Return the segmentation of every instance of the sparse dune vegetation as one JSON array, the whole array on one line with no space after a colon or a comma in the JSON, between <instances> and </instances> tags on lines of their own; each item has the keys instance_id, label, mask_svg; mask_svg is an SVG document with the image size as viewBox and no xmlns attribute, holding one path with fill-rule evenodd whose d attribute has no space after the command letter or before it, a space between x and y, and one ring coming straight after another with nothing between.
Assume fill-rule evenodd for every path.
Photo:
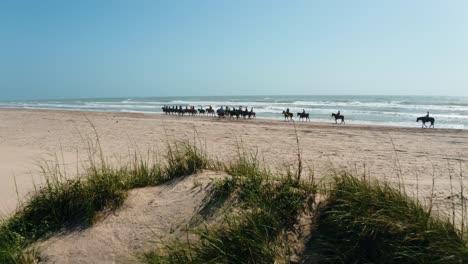
<instances>
[{"instance_id":1,"label":"sparse dune vegetation","mask_svg":"<svg viewBox=\"0 0 468 264\"><path fill-rule=\"evenodd\" d=\"M189 222L170 231L166 237L153 236L158 242L128 252L128 260L146 263L463 263L468 260L464 226L454 225L455 220L442 214L433 214L432 205L424 204L407 195L400 186L359 175L353 175L348 171L330 169L330 176L317 180L310 170L304 170L301 155L302 147L297 136L296 164L279 170L273 170L256 155L238 146L238 155L222 161L209 159L205 150L198 141L168 143L163 159L157 161L143 158L136 154L129 164L112 164L107 162L99 145L86 162L87 166L80 177L70 178L64 176L52 165L42 167L48 177L46 183L38 187L13 216L3 221L0 227L0 263L30 263L54 261L54 255L46 255L39 245L44 244L55 247L66 240L54 243L48 241L61 236L85 230L92 232L94 226L109 217L119 219L119 211L124 210L130 191L140 188L183 182L192 186L184 191L201 192L203 197L192 214L184 216ZM222 173L226 176L200 181L193 175L206 170ZM466 217L464 199L461 204L453 205L450 215ZM100 260L103 256L71 256L70 259ZM155 193L153 200L165 190L160 190L159 194Z\"/></svg>"},{"instance_id":2,"label":"sparse dune vegetation","mask_svg":"<svg viewBox=\"0 0 468 264\"><path fill-rule=\"evenodd\" d=\"M61 173L60 165L42 167L46 176L46 182L37 188L13 216L2 223L0 231L1 240L0 245L0 259L2 263L14 263L20 261L25 257L22 250L35 241L46 238L58 232L68 232L89 227L96 221L96 214L105 211L113 211L119 208L124 202L129 190L141 187L152 186L164 183L177 177L181 177L195 173L205 167L206 159L199 150L187 142L168 146L166 164L156 164L140 159L137 154L130 164L121 166L114 166L107 163L99 146L89 153L98 153L98 155L89 155L88 166L80 177L70 178L66 177Z\"/></svg>"}]
</instances>

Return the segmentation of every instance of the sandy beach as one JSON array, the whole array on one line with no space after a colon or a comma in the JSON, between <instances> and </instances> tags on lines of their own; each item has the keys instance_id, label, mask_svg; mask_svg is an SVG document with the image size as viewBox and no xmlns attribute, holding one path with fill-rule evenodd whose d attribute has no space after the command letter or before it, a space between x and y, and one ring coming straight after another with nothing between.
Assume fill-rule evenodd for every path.
<instances>
[{"instance_id":1,"label":"sandy beach","mask_svg":"<svg viewBox=\"0 0 468 264\"><path fill-rule=\"evenodd\" d=\"M134 153L147 157L153 152L152 158L163 155L168 142L193 141L205 149L210 158L225 161L236 158L239 147L254 154L273 170L297 165L297 137L300 143L300 150L305 166L305 174L313 173L317 180L333 175L333 171L344 169L356 175L388 181L415 197L427 202L432 196L436 212L450 212L452 202L460 203L460 177L468 171L468 130L458 130L409 128L352 125L336 125L332 123L290 122L267 120L233 120L208 117L187 117L118 113L36 110L4 109L0 111L0 211L3 217L10 215L35 187L43 183L45 178L39 165L47 163L60 166L66 177L76 177L89 160L90 152L95 154L97 137L105 158L114 165L119 165L134 157ZM77 232L67 232L34 244L49 263L134 263L142 252L153 249L166 239L183 233L184 228L198 211L211 185L211 179L225 177L224 173L207 171L190 177L186 177L171 184L132 190L122 208L101 220L91 227Z\"/></svg>"},{"instance_id":2,"label":"sandy beach","mask_svg":"<svg viewBox=\"0 0 468 264\"><path fill-rule=\"evenodd\" d=\"M294 165L297 158L297 150L294 123L268 120L232 120L207 117L186 117L117 113L7 109L1 109L0 114L0 212L5 215L11 213L28 192L44 180L38 165L45 160L53 161L57 156L60 163L67 168L67 176L74 177L88 155L87 139L96 139L94 125L105 156L115 160L124 160L132 153L136 152L144 154L150 151L162 152L167 142L175 140L191 140L195 138L204 145L210 157L225 160L236 156L239 144L249 150L256 152L272 168ZM419 189L419 195L428 197L434 176L436 189L434 196L437 201L443 202L450 194L450 174L455 180L454 187L455 193L459 188L460 167L466 174L468 170L468 130L430 129L412 128L387 127L381 126L336 125L331 123L295 122L303 159L307 167L312 170L317 178L329 175L331 167L338 168L345 168L353 172L396 183L403 182L408 193L413 194ZM398 174L402 175L398 181Z\"/></svg>"}]
</instances>

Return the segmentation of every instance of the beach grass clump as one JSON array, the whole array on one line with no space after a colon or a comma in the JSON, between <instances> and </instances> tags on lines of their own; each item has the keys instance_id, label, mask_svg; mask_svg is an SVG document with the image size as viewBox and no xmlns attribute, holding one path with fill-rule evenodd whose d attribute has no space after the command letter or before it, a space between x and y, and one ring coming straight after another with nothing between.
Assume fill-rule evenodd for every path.
<instances>
[{"instance_id":1,"label":"beach grass clump","mask_svg":"<svg viewBox=\"0 0 468 264\"><path fill-rule=\"evenodd\" d=\"M31 240L35 240L43 236L48 233L69 227L85 227L91 225L95 218L96 213L106 208L111 210L117 208L122 204L126 197L126 187L124 174L120 174L118 170L103 167L103 169L97 170L88 170L86 177L61 180L54 178L47 179L46 183L37 190L24 205L7 223L8 228Z\"/></svg>"},{"instance_id":2,"label":"beach grass clump","mask_svg":"<svg viewBox=\"0 0 468 264\"><path fill-rule=\"evenodd\" d=\"M121 168L120 174L124 175L125 183L125 188L128 190L132 189L158 185L168 181L172 179L177 176L170 177L164 173L164 167L157 163L151 163L147 161L140 159L141 160L135 159L132 165L128 169L127 167Z\"/></svg>"},{"instance_id":3,"label":"beach grass clump","mask_svg":"<svg viewBox=\"0 0 468 264\"><path fill-rule=\"evenodd\" d=\"M3 224L0 228L0 263L14 263L13 260L20 260L22 256L23 252L24 237L17 233L11 231Z\"/></svg>"},{"instance_id":4,"label":"beach grass clump","mask_svg":"<svg viewBox=\"0 0 468 264\"><path fill-rule=\"evenodd\" d=\"M408 197L400 191L384 183L368 182L345 173L337 178L326 205L322 207L318 221L317 234L310 242L309 247L318 257L321 263L464 263L468 261L466 243L460 232L448 220L432 216L430 211L416 201Z\"/></svg>"},{"instance_id":5,"label":"beach grass clump","mask_svg":"<svg viewBox=\"0 0 468 264\"><path fill-rule=\"evenodd\" d=\"M187 142L183 142L174 145L168 144L168 149L166 155L167 165L165 169L165 172L168 178L171 179L175 177L179 177L188 175L196 173L205 168L208 167L209 163L205 153L204 153L203 149L199 148L195 145Z\"/></svg>"},{"instance_id":6,"label":"beach grass clump","mask_svg":"<svg viewBox=\"0 0 468 264\"><path fill-rule=\"evenodd\" d=\"M209 164L202 150L188 143L183 143L169 148L167 164L160 164L150 163L141 159L137 158L129 165L118 167L109 166L102 158L96 163L93 159L80 178L65 178L56 170L47 171L46 182L35 190L28 199L12 217L4 221L0 229L0 263L16 263L21 262L22 251L33 242L55 232L86 228L94 223L98 214L102 212L115 210L121 206L125 200L129 189L162 184L175 178L198 172ZM53 168L54 166L45 166L42 168Z\"/></svg>"},{"instance_id":7,"label":"beach grass clump","mask_svg":"<svg viewBox=\"0 0 468 264\"><path fill-rule=\"evenodd\" d=\"M209 227L205 226L188 231L191 236L187 236L187 239L179 239L170 242L160 250L149 252L142 257L146 263L273 263L281 258L286 262L288 251L285 232L291 229L296 222L299 214L303 211L308 204L309 199L313 199L313 191L315 186L298 181L289 177L274 176L267 170L260 167L257 162L250 159L240 159L239 162L226 166L226 170L232 175L213 185L211 200L225 201L227 196L234 196L236 201L232 203L233 209L225 211L225 217L218 223ZM188 238L194 235L196 238Z\"/></svg>"}]
</instances>

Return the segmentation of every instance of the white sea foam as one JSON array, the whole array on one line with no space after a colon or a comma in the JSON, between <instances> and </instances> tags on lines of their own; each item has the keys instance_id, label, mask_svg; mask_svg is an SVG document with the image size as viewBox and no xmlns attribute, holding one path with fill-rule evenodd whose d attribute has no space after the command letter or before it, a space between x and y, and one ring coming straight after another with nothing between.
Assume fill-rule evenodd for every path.
<instances>
[{"instance_id":1,"label":"white sea foam","mask_svg":"<svg viewBox=\"0 0 468 264\"><path fill-rule=\"evenodd\" d=\"M330 114L339 110L345 115L348 122L363 124L370 124L400 126L420 126L415 121L416 117L425 115L428 110L436 119L437 127L458 128L466 129L468 125L468 98L432 97L373 96L344 96L340 97L328 96L282 96L230 97L202 97L180 98L157 98L93 99L29 101L0 102L0 108L56 109L90 111L125 112L153 114L162 112L161 107L165 105L174 106L184 106L191 105L206 108L211 105L215 109L226 106L231 107L254 108L258 118L283 119L281 112L287 108L294 114L303 110L310 113L312 121L331 122Z\"/></svg>"}]
</instances>

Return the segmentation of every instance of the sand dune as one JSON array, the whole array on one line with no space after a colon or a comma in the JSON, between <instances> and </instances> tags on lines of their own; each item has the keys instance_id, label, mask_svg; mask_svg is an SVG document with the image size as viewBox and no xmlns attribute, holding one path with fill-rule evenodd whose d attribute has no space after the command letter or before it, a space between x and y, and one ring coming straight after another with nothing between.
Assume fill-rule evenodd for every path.
<instances>
[{"instance_id":1,"label":"sand dune","mask_svg":"<svg viewBox=\"0 0 468 264\"><path fill-rule=\"evenodd\" d=\"M191 219L200 208L213 179L219 179L227 175L223 173L206 171L198 174L189 176L160 186L137 189L131 191L128 198L123 207L113 214L106 217L95 225L82 231L77 231L70 234L59 235L37 245L48 263L135 263L137 255L156 247L160 243L174 236L185 235L183 231L191 221Z\"/></svg>"}]
</instances>

